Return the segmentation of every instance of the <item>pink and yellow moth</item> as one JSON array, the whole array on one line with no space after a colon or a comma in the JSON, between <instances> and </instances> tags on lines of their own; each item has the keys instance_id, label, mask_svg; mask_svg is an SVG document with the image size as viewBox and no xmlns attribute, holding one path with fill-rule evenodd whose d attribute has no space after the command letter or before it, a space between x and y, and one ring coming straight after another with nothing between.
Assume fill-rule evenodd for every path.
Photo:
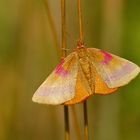
<instances>
[{"instance_id":1,"label":"pink and yellow moth","mask_svg":"<svg viewBox=\"0 0 140 140\"><path fill-rule=\"evenodd\" d=\"M61 62L49 76L41 85L37 90L33 96L32 100L35 102L44 104L57 105L61 104L68 105L79 103L86 99L90 96L96 94L102 94L104 95L109 94L115 92L118 88L127 84L133 79L137 76L140 71L140 68L135 64L127 60L99 49L93 48L86 48L83 44L79 44L76 49L64 59Z\"/></svg>"}]
</instances>

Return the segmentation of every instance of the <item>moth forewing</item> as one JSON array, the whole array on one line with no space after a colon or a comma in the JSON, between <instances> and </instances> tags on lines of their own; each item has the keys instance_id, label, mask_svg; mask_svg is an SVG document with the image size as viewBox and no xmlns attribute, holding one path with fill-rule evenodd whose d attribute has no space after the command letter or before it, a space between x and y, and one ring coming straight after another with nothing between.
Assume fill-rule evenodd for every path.
<instances>
[{"instance_id":1,"label":"moth forewing","mask_svg":"<svg viewBox=\"0 0 140 140\"><path fill-rule=\"evenodd\" d=\"M88 51L91 57L92 64L94 65L98 73L107 85L110 88L114 88L123 86L127 84L133 79L137 76L140 71L140 68L135 64L127 60L117 56L101 50L93 48L89 48Z\"/></svg>"},{"instance_id":2,"label":"moth forewing","mask_svg":"<svg viewBox=\"0 0 140 140\"><path fill-rule=\"evenodd\" d=\"M32 99L33 101L38 103L55 105L64 103L65 102L74 98L75 94L75 89L77 76L78 70L78 58L76 54L77 53L73 53L69 55L68 55L56 68L52 73L43 83L38 89L35 93Z\"/></svg>"}]
</instances>

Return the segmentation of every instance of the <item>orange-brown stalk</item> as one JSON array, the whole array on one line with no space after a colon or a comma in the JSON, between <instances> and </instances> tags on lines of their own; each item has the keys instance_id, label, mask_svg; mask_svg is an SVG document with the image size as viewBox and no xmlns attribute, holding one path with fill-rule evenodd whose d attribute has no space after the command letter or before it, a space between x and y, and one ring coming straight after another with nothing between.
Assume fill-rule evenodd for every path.
<instances>
[{"instance_id":1,"label":"orange-brown stalk","mask_svg":"<svg viewBox=\"0 0 140 140\"><path fill-rule=\"evenodd\" d=\"M66 43L66 1L65 0L61 0L61 16L62 24L61 22L62 26L61 29L62 27L62 44L61 48L62 52L61 57L64 58L65 58L67 54L66 53L66 46L67 48ZM64 111L65 125L65 140L70 140L70 136L69 121L69 110L68 106L64 106Z\"/></svg>"},{"instance_id":2,"label":"orange-brown stalk","mask_svg":"<svg viewBox=\"0 0 140 140\"><path fill-rule=\"evenodd\" d=\"M79 39L80 43L83 43L84 42L84 38L83 35L84 37L83 28L83 24L82 13L81 0L77 0L78 4L78 11L79 25L79 35L80 41ZM83 105L84 115L84 128L85 140L88 140L89 138L88 126L88 122L87 107L87 101L84 101Z\"/></svg>"}]
</instances>

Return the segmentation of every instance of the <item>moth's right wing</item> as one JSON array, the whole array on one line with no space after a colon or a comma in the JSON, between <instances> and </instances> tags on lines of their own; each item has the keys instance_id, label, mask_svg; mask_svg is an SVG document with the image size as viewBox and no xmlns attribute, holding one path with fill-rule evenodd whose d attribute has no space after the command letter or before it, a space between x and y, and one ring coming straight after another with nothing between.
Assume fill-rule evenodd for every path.
<instances>
[{"instance_id":1,"label":"moth's right wing","mask_svg":"<svg viewBox=\"0 0 140 140\"><path fill-rule=\"evenodd\" d=\"M135 64L134 63L127 60L118 56L114 55L104 51L98 49L92 48L88 48L88 52L91 58L92 63L96 69L99 75L109 88L115 88L123 86L127 84L132 80L139 74L140 70L140 68Z\"/></svg>"},{"instance_id":2,"label":"moth's right wing","mask_svg":"<svg viewBox=\"0 0 140 140\"><path fill-rule=\"evenodd\" d=\"M38 89L33 96L32 100L35 102L45 104L49 104L54 105L61 104L65 102L74 98L75 94L76 81L77 77L78 69L78 57L75 51L69 55L63 60L62 61L56 68L52 73L44 82Z\"/></svg>"}]
</instances>

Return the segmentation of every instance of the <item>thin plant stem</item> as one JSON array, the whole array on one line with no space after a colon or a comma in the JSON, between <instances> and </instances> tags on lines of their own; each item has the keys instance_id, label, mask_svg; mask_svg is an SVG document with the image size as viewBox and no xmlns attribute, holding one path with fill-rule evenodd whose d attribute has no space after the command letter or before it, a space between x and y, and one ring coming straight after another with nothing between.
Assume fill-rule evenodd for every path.
<instances>
[{"instance_id":1,"label":"thin plant stem","mask_svg":"<svg viewBox=\"0 0 140 140\"><path fill-rule=\"evenodd\" d=\"M67 54L67 52L66 47L67 49L66 40L66 4L65 0L61 0L61 12L62 26L62 55L61 53L62 58L65 58Z\"/></svg>"},{"instance_id":2,"label":"thin plant stem","mask_svg":"<svg viewBox=\"0 0 140 140\"><path fill-rule=\"evenodd\" d=\"M69 110L68 106L64 106L64 110L65 124L65 140L70 140L70 136L69 125Z\"/></svg>"},{"instance_id":3,"label":"thin plant stem","mask_svg":"<svg viewBox=\"0 0 140 140\"><path fill-rule=\"evenodd\" d=\"M79 24L79 34L80 40L82 43L84 39L83 30L83 24L82 13L81 0L78 0L78 10Z\"/></svg>"},{"instance_id":4,"label":"thin plant stem","mask_svg":"<svg viewBox=\"0 0 140 140\"><path fill-rule=\"evenodd\" d=\"M89 138L89 134L88 130L89 132L88 127L88 121L87 108L87 102L86 100L83 104L84 112L84 130L85 136L85 140L88 140Z\"/></svg>"},{"instance_id":5,"label":"thin plant stem","mask_svg":"<svg viewBox=\"0 0 140 140\"><path fill-rule=\"evenodd\" d=\"M75 106L73 106L71 107L72 111L72 114L74 122L74 123L76 130L77 136L77 140L81 140L82 139L81 136L80 128L78 122L76 112Z\"/></svg>"},{"instance_id":6,"label":"thin plant stem","mask_svg":"<svg viewBox=\"0 0 140 140\"><path fill-rule=\"evenodd\" d=\"M78 11L79 25L79 29L80 43L83 43L84 41L83 25L82 13L81 0L77 0L78 4ZM85 140L88 140L89 138L88 122L87 105L87 101L86 100L83 104L84 118L84 130Z\"/></svg>"},{"instance_id":7,"label":"thin plant stem","mask_svg":"<svg viewBox=\"0 0 140 140\"><path fill-rule=\"evenodd\" d=\"M61 50L62 48L62 55L61 53L62 59L66 57L67 54L66 49L67 45L66 47L66 4L65 0L61 0L61 13L62 27L62 45ZM69 121L69 110L68 106L64 106L64 111L65 125L65 140L70 140L70 136Z\"/></svg>"},{"instance_id":8,"label":"thin plant stem","mask_svg":"<svg viewBox=\"0 0 140 140\"><path fill-rule=\"evenodd\" d=\"M54 41L54 44L56 45L54 45L56 49L58 55L60 56L60 52L59 45L60 47L58 39L57 32L54 22L52 14L48 3L48 0L42 0L44 4L45 8L48 18L49 24L50 24L50 28L51 28Z\"/></svg>"}]
</instances>

